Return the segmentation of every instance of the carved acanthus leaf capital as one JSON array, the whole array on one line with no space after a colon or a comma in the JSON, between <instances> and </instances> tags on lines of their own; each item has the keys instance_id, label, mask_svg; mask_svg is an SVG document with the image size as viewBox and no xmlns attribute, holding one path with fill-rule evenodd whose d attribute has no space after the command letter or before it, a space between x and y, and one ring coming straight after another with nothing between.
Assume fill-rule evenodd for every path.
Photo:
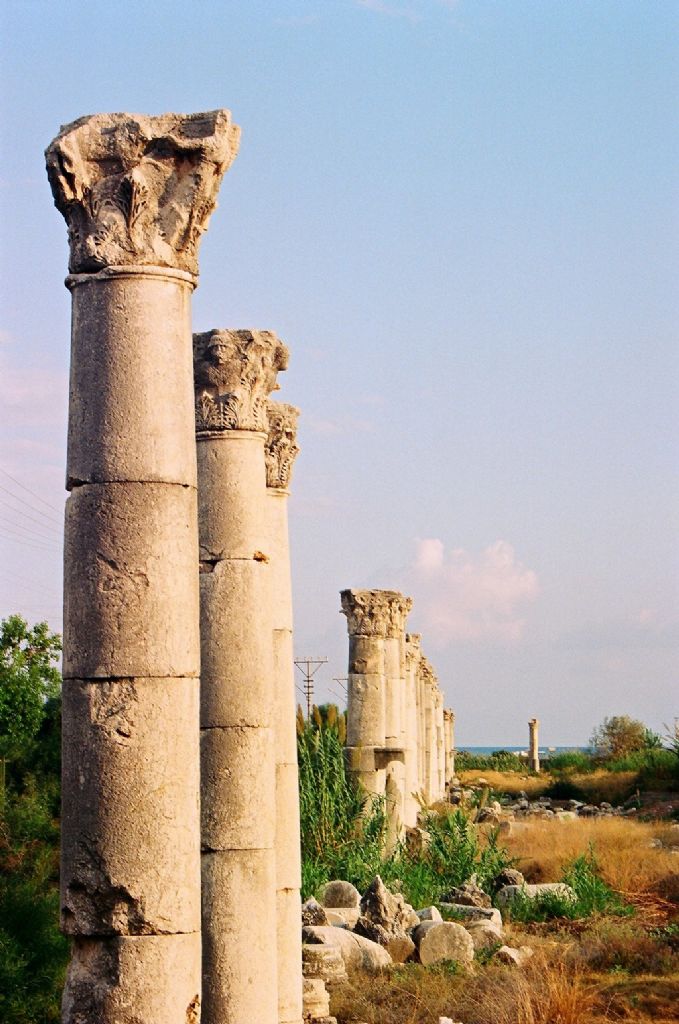
<instances>
[{"instance_id":1,"label":"carved acanthus leaf capital","mask_svg":"<svg viewBox=\"0 0 679 1024\"><path fill-rule=\"evenodd\" d=\"M443 713L444 719L454 725L455 718L455 714L453 710L449 708L444 708Z\"/></svg>"},{"instance_id":2,"label":"carved acanthus leaf capital","mask_svg":"<svg viewBox=\"0 0 679 1024\"><path fill-rule=\"evenodd\" d=\"M384 590L349 590L341 591L342 612L347 616L349 635L358 635L386 637L402 636L405 622L405 618L412 605L412 600L397 592Z\"/></svg>"},{"instance_id":3,"label":"carved acanthus leaf capital","mask_svg":"<svg viewBox=\"0 0 679 1024\"><path fill-rule=\"evenodd\" d=\"M269 394L277 388L277 373L288 366L288 349L273 332L263 331L223 329L193 335L194 369L194 381L196 397L196 431L200 433L237 429L268 432L267 402Z\"/></svg>"},{"instance_id":4,"label":"carved acanthus leaf capital","mask_svg":"<svg viewBox=\"0 0 679 1024\"><path fill-rule=\"evenodd\" d=\"M173 114L151 116L122 113L89 115L64 126L46 150L47 171L56 206L67 221L70 250L69 270L73 273L93 273L112 266L161 266L198 274L198 244L216 204L216 197L222 178L237 154L241 129L232 123L229 111L223 109L191 115Z\"/></svg>"},{"instance_id":5,"label":"carved acanthus leaf capital","mask_svg":"<svg viewBox=\"0 0 679 1024\"><path fill-rule=\"evenodd\" d=\"M275 489L287 489L289 483L294 462L300 450L297 444L297 424L300 410L289 404L269 400L267 404L267 412L269 432L265 446L266 475L267 487Z\"/></svg>"}]
</instances>

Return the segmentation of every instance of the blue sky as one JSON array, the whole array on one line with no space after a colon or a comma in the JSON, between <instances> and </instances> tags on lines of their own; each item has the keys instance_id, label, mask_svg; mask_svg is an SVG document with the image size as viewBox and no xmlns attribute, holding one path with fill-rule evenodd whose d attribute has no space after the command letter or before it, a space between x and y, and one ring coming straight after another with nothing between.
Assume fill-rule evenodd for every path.
<instances>
[{"instance_id":1,"label":"blue sky","mask_svg":"<svg viewBox=\"0 0 679 1024\"><path fill-rule=\"evenodd\" d=\"M297 652L329 656L318 677L320 699L346 670L347 640L337 592L345 586L405 587L416 601L411 617L457 716L459 744L523 743L535 714L545 743L583 743L604 715L629 712L659 730L679 712L677 492L679 365L677 342L679 3L595 0L343 0L231 3L6 2L2 9L2 238L0 348L0 615L17 609L60 626L60 524L63 499L69 327L65 226L52 205L41 154L62 123L98 110L195 111L226 105L243 131L240 154L227 176L201 252L201 282L194 301L194 327L248 326L276 330L292 350L279 397L301 406L300 445L291 504Z\"/></svg>"}]
</instances>

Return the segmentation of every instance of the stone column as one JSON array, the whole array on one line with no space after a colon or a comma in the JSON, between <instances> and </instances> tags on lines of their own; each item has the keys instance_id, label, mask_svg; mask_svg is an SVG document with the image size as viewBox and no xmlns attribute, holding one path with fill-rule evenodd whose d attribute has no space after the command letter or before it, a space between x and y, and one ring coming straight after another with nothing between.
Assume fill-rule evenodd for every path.
<instances>
[{"instance_id":1,"label":"stone column","mask_svg":"<svg viewBox=\"0 0 679 1024\"><path fill-rule=\"evenodd\" d=\"M347 737L346 755L348 767L369 795L385 796L386 774L383 754L385 746L385 642L389 619L383 591L346 589L341 592L341 612L346 615L349 638Z\"/></svg>"},{"instance_id":2,"label":"stone column","mask_svg":"<svg viewBox=\"0 0 679 1024\"><path fill-rule=\"evenodd\" d=\"M435 790L437 778L437 753L435 739L435 725L434 710L435 704L434 693L435 679L432 667L427 658L421 655L420 668L422 679L422 690L424 714L423 718L424 730L424 789L426 802L431 803L436 799Z\"/></svg>"},{"instance_id":3,"label":"stone column","mask_svg":"<svg viewBox=\"0 0 679 1024\"><path fill-rule=\"evenodd\" d=\"M409 827L414 827L417 823L420 806L417 800L417 795L421 790L419 768L420 726L418 691L418 675L420 652L418 634L406 634L405 643L406 683L406 734L405 757L405 824Z\"/></svg>"},{"instance_id":4,"label":"stone column","mask_svg":"<svg viewBox=\"0 0 679 1024\"><path fill-rule=\"evenodd\" d=\"M288 519L288 489L292 468L299 450L296 441L298 409L291 405L270 401L267 406L269 431L265 449L267 493L268 549L270 553L271 619L273 635L274 719L276 758L276 879L278 966L278 1000L279 1024L302 1024L302 968L300 926L301 902L300 898L301 876L300 832L293 641L293 628Z\"/></svg>"},{"instance_id":5,"label":"stone column","mask_svg":"<svg viewBox=\"0 0 679 1024\"><path fill-rule=\"evenodd\" d=\"M186 1024L200 1019L200 884L198 740L199 663L196 480L191 356L190 297L196 282L198 242L214 207L220 180L238 151L238 132L226 110L188 116L93 115L64 126L46 151L47 169L55 203L69 225L72 334L64 566L63 747L61 898L62 929L74 939L61 1010L64 1024Z\"/></svg>"},{"instance_id":6,"label":"stone column","mask_svg":"<svg viewBox=\"0 0 679 1024\"><path fill-rule=\"evenodd\" d=\"M453 709L444 709L444 718L446 745L446 784L447 788L455 778L455 758L454 735L454 729L455 715Z\"/></svg>"},{"instance_id":7,"label":"stone column","mask_svg":"<svg viewBox=\"0 0 679 1024\"><path fill-rule=\"evenodd\" d=\"M388 838L388 848L392 850L403 835L405 820L406 787L405 778L405 622L412 605L411 599L396 591L382 591L388 616L387 633L384 641L385 663L385 744L387 812L389 825Z\"/></svg>"},{"instance_id":8,"label":"stone column","mask_svg":"<svg viewBox=\"0 0 679 1024\"><path fill-rule=\"evenodd\" d=\"M536 717L529 721L529 766L532 771L539 772L540 769L538 734L539 721Z\"/></svg>"},{"instance_id":9,"label":"stone column","mask_svg":"<svg viewBox=\"0 0 679 1024\"><path fill-rule=\"evenodd\" d=\"M216 330L194 335L200 562L201 690L201 807L204 1024L278 1024L276 906L276 747L274 729L275 699L271 614L269 535L264 446L268 431L266 401L276 384L276 373L287 366L287 350L272 332L242 330Z\"/></svg>"},{"instance_id":10,"label":"stone column","mask_svg":"<svg viewBox=\"0 0 679 1024\"><path fill-rule=\"evenodd\" d=\"M443 706L443 694L439 687L437 687L436 694L437 751L438 779L438 799L444 798L446 790L446 780L445 776L446 762L445 727L444 721Z\"/></svg>"}]
</instances>

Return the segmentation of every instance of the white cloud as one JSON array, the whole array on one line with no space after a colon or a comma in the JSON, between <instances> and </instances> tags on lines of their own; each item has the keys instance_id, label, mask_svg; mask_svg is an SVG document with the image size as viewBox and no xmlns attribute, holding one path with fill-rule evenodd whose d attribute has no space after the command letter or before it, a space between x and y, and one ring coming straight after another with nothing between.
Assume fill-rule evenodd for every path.
<instances>
[{"instance_id":1,"label":"white cloud","mask_svg":"<svg viewBox=\"0 0 679 1024\"><path fill-rule=\"evenodd\" d=\"M418 627L439 646L444 647L454 641L496 641L511 644L521 640L525 627L524 609L539 593L537 574L518 561L512 545L500 539L476 556L462 549L447 550L439 538L417 539L416 553L408 574L408 585L417 609Z\"/></svg>"}]
</instances>

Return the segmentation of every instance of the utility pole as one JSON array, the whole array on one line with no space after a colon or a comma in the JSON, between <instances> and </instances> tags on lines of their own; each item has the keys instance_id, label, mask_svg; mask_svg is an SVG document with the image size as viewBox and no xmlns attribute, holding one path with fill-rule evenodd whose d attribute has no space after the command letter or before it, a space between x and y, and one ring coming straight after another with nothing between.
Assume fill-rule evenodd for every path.
<instances>
[{"instance_id":1,"label":"utility pole","mask_svg":"<svg viewBox=\"0 0 679 1024\"><path fill-rule=\"evenodd\" d=\"M313 701L313 677L320 667L328 661L327 657L319 658L304 657L306 658L295 658L295 665L301 671L303 678L304 695L306 699L307 709L307 720L309 720L311 715L311 708Z\"/></svg>"}]
</instances>

